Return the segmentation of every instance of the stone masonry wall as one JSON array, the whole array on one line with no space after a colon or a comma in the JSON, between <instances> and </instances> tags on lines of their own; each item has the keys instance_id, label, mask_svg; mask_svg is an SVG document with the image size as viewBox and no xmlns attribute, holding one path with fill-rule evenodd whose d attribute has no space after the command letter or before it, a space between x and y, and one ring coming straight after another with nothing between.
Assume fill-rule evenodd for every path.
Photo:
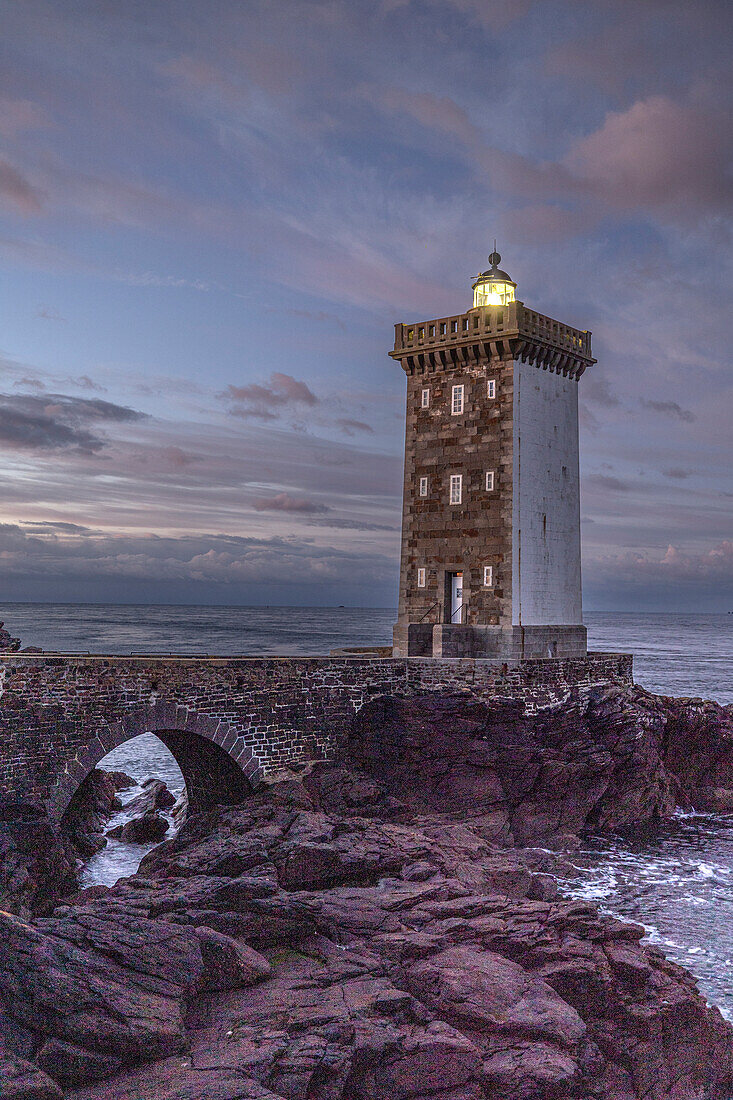
<instances>
[{"instance_id":1,"label":"stone masonry wall","mask_svg":"<svg viewBox=\"0 0 733 1100\"><path fill-rule=\"evenodd\" d=\"M408 374L399 615L399 623L438 623L451 621L446 576L451 572L463 572L463 623L511 624L512 424L512 361L488 358L479 361ZM450 504L450 477L462 475L462 503ZM463 385L463 412L452 413L452 390L455 385ZM483 587L483 567L490 564L494 570L492 587ZM426 586L417 587L417 568L426 568ZM427 496L419 495L420 477L428 478ZM495 397L488 398L488 380L495 382ZM486 490L486 472L493 473L493 488ZM422 407L423 389L428 393L428 406Z\"/></svg>"},{"instance_id":2,"label":"stone masonry wall","mask_svg":"<svg viewBox=\"0 0 733 1100\"><path fill-rule=\"evenodd\" d=\"M17 655L0 657L0 804L21 801L42 805L58 820L86 775L111 749L142 732L177 733L169 742L189 785L193 782L192 767L218 773L224 755L237 765L250 785L285 765L331 756L348 730L354 716L368 700L383 695L468 691L478 698L512 697L522 699L529 710L560 702L573 690L607 682L631 683L632 657L621 654L591 654L587 658L523 661L350 658L192 658Z\"/></svg>"}]
</instances>

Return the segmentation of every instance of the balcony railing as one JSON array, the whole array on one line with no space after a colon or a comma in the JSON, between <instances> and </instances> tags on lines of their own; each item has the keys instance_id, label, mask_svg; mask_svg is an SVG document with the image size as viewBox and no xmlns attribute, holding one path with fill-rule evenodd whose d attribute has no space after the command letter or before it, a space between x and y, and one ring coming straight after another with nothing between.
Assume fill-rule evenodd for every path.
<instances>
[{"instance_id":1,"label":"balcony railing","mask_svg":"<svg viewBox=\"0 0 733 1100\"><path fill-rule=\"evenodd\" d=\"M517 301L504 306L491 306L474 309L467 313L411 324L399 324L395 326L395 352L439 348L443 346L460 344L488 336L525 336L573 352L582 357L591 358L591 335L588 331L576 329L525 307L522 302Z\"/></svg>"}]
</instances>

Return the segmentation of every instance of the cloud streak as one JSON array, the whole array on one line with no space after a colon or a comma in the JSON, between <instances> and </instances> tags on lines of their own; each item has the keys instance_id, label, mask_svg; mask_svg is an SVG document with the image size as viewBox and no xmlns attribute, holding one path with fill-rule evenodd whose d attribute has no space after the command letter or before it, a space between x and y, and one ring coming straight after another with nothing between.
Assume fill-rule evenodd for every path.
<instances>
[{"instance_id":1,"label":"cloud streak","mask_svg":"<svg viewBox=\"0 0 733 1100\"><path fill-rule=\"evenodd\" d=\"M70 449L89 454L100 451L106 444L103 437L89 429L86 425L107 422L119 423L142 420L144 415L130 408L98 399L83 399L60 394L48 394L44 396L0 394L0 444L11 450L61 451Z\"/></svg>"}]
</instances>

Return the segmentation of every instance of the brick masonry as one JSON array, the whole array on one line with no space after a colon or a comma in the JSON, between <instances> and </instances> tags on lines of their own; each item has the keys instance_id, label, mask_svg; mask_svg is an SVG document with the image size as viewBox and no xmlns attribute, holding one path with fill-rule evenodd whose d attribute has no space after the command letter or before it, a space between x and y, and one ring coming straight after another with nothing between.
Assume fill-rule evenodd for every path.
<instances>
[{"instance_id":1,"label":"brick masonry","mask_svg":"<svg viewBox=\"0 0 733 1100\"><path fill-rule=\"evenodd\" d=\"M632 679L632 657L624 654L590 654L586 657L516 661L350 658L201 658L8 655L0 658L0 805L24 801L43 807L58 821L86 776L114 747L143 732L155 732L173 752L183 773L193 808L204 809L215 801L232 801L284 766L332 757L362 706L378 696L463 691L478 699L516 698L530 710L563 702L572 690L605 683L629 684Z\"/></svg>"}]
</instances>

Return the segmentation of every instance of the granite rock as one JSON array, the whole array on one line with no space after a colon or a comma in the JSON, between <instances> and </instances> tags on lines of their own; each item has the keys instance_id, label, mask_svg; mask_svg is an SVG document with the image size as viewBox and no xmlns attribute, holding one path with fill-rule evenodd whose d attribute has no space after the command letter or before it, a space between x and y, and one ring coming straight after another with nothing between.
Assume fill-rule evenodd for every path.
<instances>
[{"instance_id":1,"label":"granite rock","mask_svg":"<svg viewBox=\"0 0 733 1100\"><path fill-rule=\"evenodd\" d=\"M686 711L639 691L592 693L569 700L564 710L525 715L516 708L445 697L368 704L347 749L362 767L315 765L296 777L266 784L242 805L189 818L179 834L145 856L137 874L111 888L93 887L44 919L0 918L6 957L0 980L5 1048L57 1082L67 1100L200 1100L539 1100L727 1100L733 1090L732 1028L702 999L690 974L641 941L644 929L600 915L593 905L558 897L551 878L563 857L509 844L549 841L557 847L581 832L664 818L689 791L680 757ZM704 722L723 719L702 715L694 783L729 790L725 733L704 733ZM706 736L716 751L704 762Z\"/></svg>"}]
</instances>

